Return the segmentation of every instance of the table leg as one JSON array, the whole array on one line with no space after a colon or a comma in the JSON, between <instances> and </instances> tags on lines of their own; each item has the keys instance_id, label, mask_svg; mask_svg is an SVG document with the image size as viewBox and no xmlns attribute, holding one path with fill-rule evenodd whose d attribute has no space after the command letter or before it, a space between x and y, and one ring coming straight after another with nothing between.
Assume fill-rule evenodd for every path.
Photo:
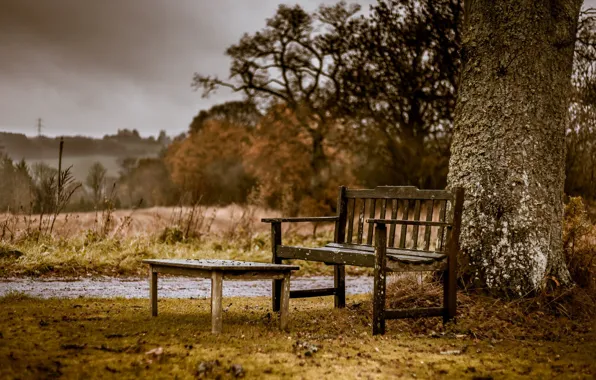
<instances>
[{"instance_id":1,"label":"table leg","mask_svg":"<svg viewBox=\"0 0 596 380\"><path fill-rule=\"evenodd\" d=\"M290 288L290 273L286 273L282 281L281 297L280 320L280 329L285 331L288 327L289 310Z\"/></svg>"},{"instance_id":2,"label":"table leg","mask_svg":"<svg viewBox=\"0 0 596 380\"><path fill-rule=\"evenodd\" d=\"M211 302L212 324L212 333L216 334L221 333L222 329L222 292L223 276L222 272L214 271L212 272L211 289Z\"/></svg>"},{"instance_id":3,"label":"table leg","mask_svg":"<svg viewBox=\"0 0 596 380\"><path fill-rule=\"evenodd\" d=\"M153 267L151 265L149 269L150 285L150 296L151 310L151 314L154 318L158 314L157 287L158 273L153 271Z\"/></svg>"}]
</instances>

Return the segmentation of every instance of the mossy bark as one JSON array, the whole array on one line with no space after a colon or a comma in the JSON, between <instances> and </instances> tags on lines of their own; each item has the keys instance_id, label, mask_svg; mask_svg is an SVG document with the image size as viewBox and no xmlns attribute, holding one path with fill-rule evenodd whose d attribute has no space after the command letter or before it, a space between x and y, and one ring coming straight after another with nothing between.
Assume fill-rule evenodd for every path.
<instances>
[{"instance_id":1,"label":"mossy bark","mask_svg":"<svg viewBox=\"0 0 596 380\"><path fill-rule=\"evenodd\" d=\"M582 0L477 0L466 2L462 57L463 67L455 116L454 132L448 180L450 186L463 186L466 190L461 241L464 264L464 278L494 292L524 295L539 289L549 277L559 283L567 283L570 279L565 265L562 248L562 232L565 138L575 36Z\"/></svg>"}]
</instances>

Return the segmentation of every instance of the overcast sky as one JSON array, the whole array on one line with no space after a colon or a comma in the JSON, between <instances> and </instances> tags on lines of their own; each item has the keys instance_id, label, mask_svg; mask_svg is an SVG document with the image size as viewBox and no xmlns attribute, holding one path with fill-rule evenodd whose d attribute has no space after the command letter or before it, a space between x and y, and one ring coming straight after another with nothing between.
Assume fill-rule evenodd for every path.
<instances>
[{"instance_id":1,"label":"overcast sky","mask_svg":"<svg viewBox=\"0 0 596 380\"><path fill-rule=\"evenodd\" d=\"M43 119L43 133L50 136L78 134L96 136L110 135L123 128L138 129L143 136L156 135L163 128L171 136L186 131L193 116L201 109L238 96L222 90L208 99L202 99L200 93L192 90L190 86L193 73L214 74L226 77L228 73L228 61L224 54L225 48L238 40L244 32L253 32L262 28L267 18L273 15L281 0L0 0L0 131L20 132L29 135L36 134L37 117ZM335 0L295 0L282 3L298 3L312 11L322 2L331 3ZM368 7L374 0L353 1ZM585 5L596 6L596 0L586 0Z\"/></svg>"}]
</instances>

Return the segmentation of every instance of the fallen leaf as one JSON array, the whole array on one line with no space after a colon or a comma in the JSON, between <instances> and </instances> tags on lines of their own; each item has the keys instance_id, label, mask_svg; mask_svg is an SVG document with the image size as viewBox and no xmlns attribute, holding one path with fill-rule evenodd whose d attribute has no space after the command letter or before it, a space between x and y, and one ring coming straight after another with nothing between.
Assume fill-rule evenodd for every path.
<instances>
[{"instance_id":1,"label":"fallen leaf","mask_svg":"<svg viewBox=\"0 0 596 380\"><path fill-rule=\"evenodd\" d=\"M460 355L462 353L461 350L448 350L446 351L441 351L440 354L443 355Z\"/></svg>"},{"instance_id":2,"label":"fallen leaf","mask_svg":"<svg viewBox=\"0 0 596 380\"><path fill-rule=\"evenodd\" d=\"M86 346L86 344L62 344L61 347L63 349L68 349L81 350L85 348Z\"/></svg>"},{"instance_id":3,"label":"fallen leaf","mask_svg":"<svg viewBox=\"0 0 596 380\"><path fill-rule=\"evenodd\" d=\"M157 347L159 348L155 348L145 353L147 355L151 355L155 357L157 357L163 354L163 348L161 347Z\"/></svg>"}]
</instances>

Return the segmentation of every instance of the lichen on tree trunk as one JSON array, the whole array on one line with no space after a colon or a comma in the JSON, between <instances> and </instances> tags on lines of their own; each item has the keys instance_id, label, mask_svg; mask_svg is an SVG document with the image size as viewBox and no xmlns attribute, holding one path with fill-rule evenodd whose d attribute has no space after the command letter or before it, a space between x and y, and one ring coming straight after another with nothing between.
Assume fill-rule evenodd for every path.
<instances>
[{"instance_id":1,"label":"lichen on tree trunk","mask_svg":"<svg viewBox=\"0 0 596 380\"><path fill-rule=\"evenodd\" d=\"M565 265L562 247L562 231L565 137L575 34L582 0L477 0L466 2L462 57L463 67L456 109L449 175L449 186L463 186L466 190L461 239L464 278L491 291L522 296L540 288L548 277L560 283L569 283L569 274Z\"/></svg>"}]
</instances>

